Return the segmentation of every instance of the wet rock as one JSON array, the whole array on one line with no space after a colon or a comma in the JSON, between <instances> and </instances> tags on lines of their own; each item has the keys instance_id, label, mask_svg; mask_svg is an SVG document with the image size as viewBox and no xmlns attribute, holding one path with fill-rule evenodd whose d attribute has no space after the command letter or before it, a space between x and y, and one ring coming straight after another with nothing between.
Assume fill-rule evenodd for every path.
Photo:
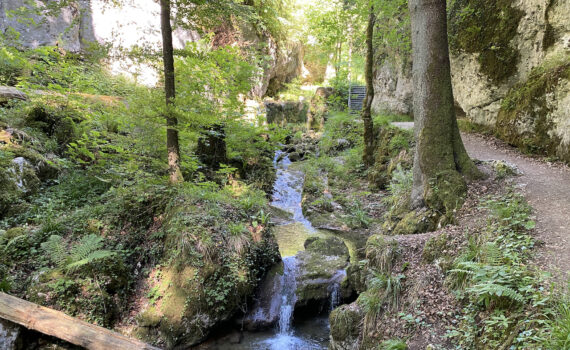
<instances>
[{"instance_id":1,"label":"wet rock","mask_svg":"<svg viewBox=\"0 0 570 350\"><path fill-rule=\"evenodd\" d=\"M11 322L1 319L0 320L0 349L5 350L16 350L22 348L22 340L20 335L21 333L21 327Z\"/></svg>"},{"instance_id":2,"label":"wet rock","mask_svg":"<svg viewBox=\"0 0 570 350\"><path fill-rule=\"evenodd\" d=\"M33 192L39 187L40 181L36 174L36 170L29 161L22 157L17 157L12 160L10 172L11 172L13 176L12 179L20 191L26 193Z\"/></svg>"},{"instance_id":3,"label":"wet rock","mask_svg":"<svg viewBox=\"0 0 570 350\"><path fill-rule=\"evenodd\" d=\"M250 312L239 321L239 325L242 325L244 330L253 331L258 331L272 327L279 319L279 314L282 302L280 295L283 284L283 263L281 262L272 268L266 276L258 288L253 306Z\"/></svg>"},{"instance_id":4,"label":"wet rock","mask_svg":"<svg viewBox=\"0 0 570 350\"><path fill-rule=\"evenodd\" d=\"M308 252L320 254L324 256L348 256L349 254L348 249L343 241L339 239L334 237L324 238L314 237L310 237L305 241L304 246Z\"/></svg>"},{"instance_id":5,"label":"wet rock","mask_svg":"<svg viewBox=\"0 0 570 350\"><path fill-rule=\"evenodd\" d=\"M294 152L289 155L289 159L293 162L294 162L298 161L302 159L301 155L297 152Z\"/></svg>"},{"instance_id":6,"label":"wet rock","mask_svg":"<svg viewBox=\"0 0 570 350\"><path fill-rule=\"evenodd\" d=\"M348 266L349 257L349 253L348 249L342 240L336 237L328 237L324 238L310 237L305 243L306 250L297 254L299 272L297 280L297 299L296 308L305 308L309 307L313 312L318 312L325 308L329 303L334 289L341 285L346 277L346 273L344 269ZM345 289L341 289L341 298L347 298L352 292Z\"/></svg>"}]
</instances>

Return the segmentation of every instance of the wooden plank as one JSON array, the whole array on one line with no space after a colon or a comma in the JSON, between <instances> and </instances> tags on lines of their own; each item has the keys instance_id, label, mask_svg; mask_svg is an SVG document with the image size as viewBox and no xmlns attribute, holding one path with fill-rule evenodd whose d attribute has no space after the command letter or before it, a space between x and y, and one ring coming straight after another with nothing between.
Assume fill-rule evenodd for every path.
<instances>
[{"instance_id":1,"label":"wooden plank","mask_svg":"<svg viewBox=\"0 0 570 350\"><path fill-rule=\"evenodd\" d=\"M3 102L14 99L23 100L27 100L28 96L23 92L16 88L8 86L0 86L0 101Z\"/></svg>"},{"instance_id":2,"label":"wooden plank","mask_svg":"<svg viewBox=\"0 0 570 350\"><path fill-rule=\"evenodd\" d=\"M68 342L85 348L91 350L107 350L111 349L132 350L159 350L159 348L154 347L140 341L132 339L102 327L96 326L69 316L61 312L41 306L7 294L0 292L0 317L29 329L64 340Z\"/></svg>"}]
</instances>

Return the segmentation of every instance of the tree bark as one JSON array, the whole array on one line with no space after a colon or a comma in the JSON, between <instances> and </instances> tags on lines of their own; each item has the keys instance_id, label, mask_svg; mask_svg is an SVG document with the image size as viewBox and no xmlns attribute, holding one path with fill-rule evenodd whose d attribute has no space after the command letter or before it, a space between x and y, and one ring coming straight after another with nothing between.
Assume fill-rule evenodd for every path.
<instances>
[{"instance_id":1,"label":"tree bark","mask_svg":"<svg viewBox=\"0 0 570 350\"><path fill-rule=\"evenodd\" d=\"M409 0L412 29L414 98L414 108L416 147L413 171L412 208L426 206L446 214L461 206L466 192L466 183L464 177L471 178L480 177L480 173L467 154L460 136L455 114L451 78L447 33L446 0Z\"/></svg>"},{"instance_id":2,"label":"tree bark","mask_svg":"<svg viewBox=\"0 0 570 350\"><path fill-rule=\"evenodd\" d=\"M175 95L174 53L172 39L172 29L170 20L171 12L170 0L160 0L161 10L161 27L163 50L163 54L165 87L167 136L167 150L168 156L169 178L171 183L178 183L183 182L183 178L180 166L180 156L179 137L177 127L178 121L173 112L173 102Z\"/></svg>"},{"instance_id":3,"label":"tree bark","mask_svg":"<svg viewBox=\"0 0 570 350\"><path fill-rule=\"evenodd\" d=\"M361 114L364 127L364 147L363 162L366 168L373 166L375 161L374 156L375 143L374 134L374 127L372 119L371 108L372 102L374 98L373 75L374 52L373 43L373 38L375 19L374 9L371 5L369 15L366 38L367 51L365 72L366 86L366 95L362 112Z\"/></svg>"}]
</instances>

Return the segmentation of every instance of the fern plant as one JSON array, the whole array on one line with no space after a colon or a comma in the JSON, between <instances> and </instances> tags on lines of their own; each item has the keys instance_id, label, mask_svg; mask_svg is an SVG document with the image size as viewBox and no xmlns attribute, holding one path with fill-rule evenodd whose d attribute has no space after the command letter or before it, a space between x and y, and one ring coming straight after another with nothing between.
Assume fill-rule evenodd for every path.
<instances>
[{"instance_id":1,"label":"fern plant","mask_svg":"<svg viewBox=\"0 0 570 350\"><path fill-rule=\"evenodd\" d=\"M60 269L66 272L75 272L81 268L99 261L112 257L116 255L116 251L106 250L103 249L103 238L95 234L91 234L81 238L68 252L64 239L60 236L56 235L52 235L46 242L42 243L42 248L51 261Z\"/></svg>"},{"instance_id":2,"label":"fern plant","mask_svg":"<svg viewBox=\"0 0 570 350\"><path fill-rule=\"evenodd\" d=\"M379 345L378 349L381 350L407 350L408 348L407 344L402 340L400 339L390 339L384 341Z\"/></svg>"}]
</instances>

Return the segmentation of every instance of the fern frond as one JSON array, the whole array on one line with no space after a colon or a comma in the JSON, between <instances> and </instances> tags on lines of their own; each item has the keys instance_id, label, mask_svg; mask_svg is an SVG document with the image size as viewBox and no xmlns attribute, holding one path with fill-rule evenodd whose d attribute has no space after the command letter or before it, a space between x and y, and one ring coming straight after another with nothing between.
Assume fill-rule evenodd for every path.
<instances>
[{"instance_id":1,"label":"fern frond","mask_svg":"<svg viewBox=\"0 0 570 350\"><path fill-rule=\"evenodd\" d=\"M71 249L70 253L70 257L72 262L77 262L86 259L92 253L102 248L103 244L103 238L100 236L94 234L90 234L81 238L81 240Z\"/></svg>"},{"instance_id":2,"label":"fern frond","mask_svg":"<svg viewBox=\"0 0 570 350\"><path fill-rule=\"evenodd\" d=\"M457 268L465 270L468 270L472 272L476 271L482 268L482 265L479 263L471 261L464 261L456 263Z\"/></svg>"},{"instance_id":3,"label":"fern frond","mask_svg":"<svg viewBox=\"0 0 570 350\"><path fill-rule=\"evenodd\" d=\"M500 264L503 257L503 255L498 245L492 242L487 242L482 248L482 259L485 263L489 265L496 266Z\"/></svg>"},{"instance_id":4,"label":"fern frond","mask_svg":"<svg viewBox=\"0 0 570 350\"><path fill-rule=\"evenodd\" d=\"M453 269L448 271L450 272L448 273L453 273L458 274L460 273L468 275L472 275L476 274L471 270L459 269Z\"/></svg>"},{"instance_id":5,"label":"fern frond","mask_svg":"<svg viewBox=\"0 0 570 350\"><path fill-rule=\"evenodd\" d=\"M520 293L513 289L509 287L497 284L487 282L485 283L481 283L467 289L467 293L468 292L476 294L481 297L485 297L485 295L492 297L504 297L517 302L521 303L524 301L524 297Z\"/></svg>"},{"instance_id":6,"label":"fern frond","mask_svg":"<svg viewBox=\"0 0 570 350\"><path fill-rule=\"evenodd\" d=\"M116 252L108 250L98 250L93 252L92 252L87 256L81 260L75 261L65 266L65 268L70 271L74 271L78 269L83 266L90 264L96 261L111 257L116 255Z\"/></svg>"},{"instance_id":7,"label":"fern frond","mask_svg":"<svg viewBox=\"0 0 570 350\"><path fill-rule=\"evenodd\" d=\"M68 262L68 255L66 251L66 246L64 241L62 237L57 235L51 235L47 241L41 244L42 248L52 262L59 268L63 268Z\"/></svg>"}]
</instances>

